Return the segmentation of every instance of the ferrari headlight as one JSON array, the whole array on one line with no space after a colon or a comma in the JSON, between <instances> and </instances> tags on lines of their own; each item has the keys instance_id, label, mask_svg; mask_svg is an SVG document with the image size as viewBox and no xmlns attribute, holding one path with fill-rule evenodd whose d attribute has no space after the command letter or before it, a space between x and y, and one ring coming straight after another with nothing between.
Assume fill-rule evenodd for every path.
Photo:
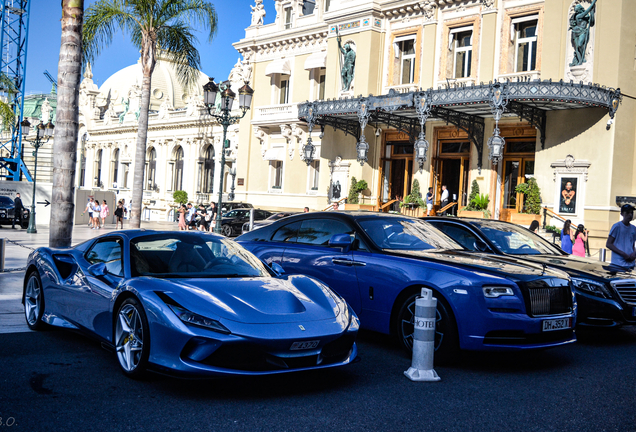
<instances>
[{"instance_id":1,"label":"ferrari headlight","mask_svg":"<svg viewBox=\"0 0 636 432\"><path fill-rule=\"evenodd\" d=\"M502 296L515 296L513 289L511 287L499 286L486 286L482 287L485 298L498 298Z\"/></svg>"},{"instance_id":2,"label":"ferrari headlight","mask_svg":"<svg viewBox=\"0 0 636 432\"><path fill-rule=\"evenodd\" d=\"M218 321L192 312L180 306L169 304L168 305L181 321L187 324L205 328L224 334L230 334L230 331Z\"/></svg>"},{"instance_id":3,"label":"ferrari headlight","mask_svg":"<svg viewBox=\"0 0 636 432\"><path fill-rule=\"evenodd\" d=\"M575 288L586 293L605 298L611 298L604 284L587 279L579 278L572 278L572 282Z\"/></svg>"}]
</instances>

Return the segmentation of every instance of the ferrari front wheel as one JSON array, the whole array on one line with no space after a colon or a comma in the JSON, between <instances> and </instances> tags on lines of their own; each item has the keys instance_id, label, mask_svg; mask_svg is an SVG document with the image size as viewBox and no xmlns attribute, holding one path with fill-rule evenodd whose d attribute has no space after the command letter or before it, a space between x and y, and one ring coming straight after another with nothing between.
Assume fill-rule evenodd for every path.
<instances>
[{"instance_id":1,"label":"ferrari front wheel","mask_svg":"<svg viewBox=\"0 0 636 432\"><path fill-rule=\"evenodd\" d=\"M124 374L132 378L140 378L144 376L146 371L149 356L150 340L148 320L142 306L139 301L133 298L129 298L122 303L116 315L114 340L118 362Z\"/></svg>"},{"instance_id":2,"label":"ferrari front wheel","mask_svg":"<svg viewBox=\"0 0 636 432\"><path fill-rule=\"evenodd\" d=\"M37 271L33 271L29 276L24 291L24 304L25 316L28 327L32 330L41 330L45 324L42 320L42 316L44 311L44 299L41 280Z\"/></svg>"}]
</instances>

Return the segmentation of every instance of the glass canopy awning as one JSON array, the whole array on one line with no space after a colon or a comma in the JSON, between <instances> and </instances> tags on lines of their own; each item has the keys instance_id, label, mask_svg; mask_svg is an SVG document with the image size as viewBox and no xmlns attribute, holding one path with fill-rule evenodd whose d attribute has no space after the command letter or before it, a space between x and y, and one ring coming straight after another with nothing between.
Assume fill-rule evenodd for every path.
<instances>
[{"instance_id":1,"label":"glass canopy awning","mask_svg":"<svg viewBox=\"0 0 636 432\"><path fill-rule=\"evenodd\" d=\"M606 108L612 120L622 99L620 90L592 84L545 80L517 81L494 82L472 86L452 85L441 88L399 93L392 89L385 95L307 102L299 104L298 113L300 119L306 122L310 131L316 126L329 126L356 137L358 144L368 147L364 135L364 129L369 122L381 127L392 127L408 135L417 148L419 142L423 141L428 149L428 143L424 140L423 127L427 119L436 119L444 121L466 131L478 152L478 164L481 171L486 117L494 117L496 122L494 134L498 136L498 122L503 115L515 115L526 121L539 130L542 150L545 146L546 120L546 111L595 107ZM311 148L302 150L306 163L311 162ZM361 158L359 151L358 161L366 162L366 154ZM306 147L312 145L310 135ZM491 158L495 158L491 147Z\"/></svg>"}]
</instances>

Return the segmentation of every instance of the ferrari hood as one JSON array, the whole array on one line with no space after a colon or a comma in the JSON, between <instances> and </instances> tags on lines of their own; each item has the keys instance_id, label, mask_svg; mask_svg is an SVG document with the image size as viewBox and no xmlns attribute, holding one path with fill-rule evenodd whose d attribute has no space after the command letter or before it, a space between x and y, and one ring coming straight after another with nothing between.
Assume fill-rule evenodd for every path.
<instances>
[{"instance_id":1,"label":"ferrari hood","mask_svg":"<svg viewBox=\"0 0 636 432\"><path fill-rule=\"evenodd\" d=\"M289 276L283 279L271 278L237 278L163 279L166 284L163 292L188 310L211 318L215 317L250 324L300 322L333 319L339 308L329 290L313 279L303 276Z\"/></svg>"}]
</instances>

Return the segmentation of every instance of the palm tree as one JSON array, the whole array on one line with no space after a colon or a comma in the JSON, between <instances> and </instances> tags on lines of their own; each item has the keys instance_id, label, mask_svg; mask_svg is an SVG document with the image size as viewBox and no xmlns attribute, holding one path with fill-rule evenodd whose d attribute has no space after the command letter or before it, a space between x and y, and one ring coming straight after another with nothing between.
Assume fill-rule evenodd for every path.
<instances>
[{"instance_id":1,"label":"palm tree","mask_svg":"<svg viewBox=\"0 0 636 432\"><path fill-rule=\"evenodd\" d=\"M151 78L156 62L157 50L161 50L175 62L178 79L186 88L190 88L198 82L200 62L198 50L195 46L197 39L192 30L191 25L198 25L209 29L209 41L212 41L217 28L217 17L213 4L203 0L99 0L87 9L84 25L83 41L87 60L91 61L113 40L116 32L120 30L129 34L133 43L141 50L141 63L143 75L141 101L135 156L130 227L140 228L143 187L143 175L144 171L150 98Z\"/></svg>"},{"instance_id":2,"label":"palm tree","mask_svg":"<svg viewBox=\"0 0 636 432\"><path fill-rule=\"evenodd\" d=\"M52 201L49 240L49 247L70 247L72 237L74 208L74 185L79 113L79 87L81 78L82 58L82 24L84 8L83 0L62 0L62 29L60 54L58 66L58 83L55 137L53 147L53 174Z\"/></svg>"}]
</instances>

